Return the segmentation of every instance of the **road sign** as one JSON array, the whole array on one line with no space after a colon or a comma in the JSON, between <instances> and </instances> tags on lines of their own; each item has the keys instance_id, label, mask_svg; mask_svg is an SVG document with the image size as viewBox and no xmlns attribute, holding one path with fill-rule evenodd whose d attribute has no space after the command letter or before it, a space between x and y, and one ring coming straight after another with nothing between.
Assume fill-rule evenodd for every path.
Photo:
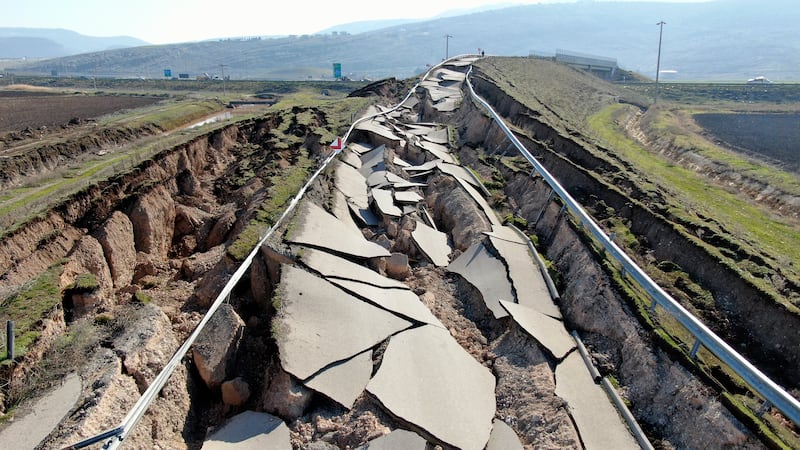
<instances>
[{"instance_id":1,"label":"road sign","mask_svg":"<svg viewBox=\"0 0 800 450\"><path fill-rule=\"evenodd\" d=\"M330 144L330 148L336 153L340 152L343 148L343 143L342 138L338 137Z\"/></svg>"},{"instance_id":2,"label":"road sign","mask_svg":"<svg viewBox=\"0 0 800 450\"><path fill-rule=\"evenodd\" d=\"M168 78L172 77L171 69L164 69L164 77Z\"/></svg>"},{"instance_id":3,"label":"road sign","mask_svg":"<svg viewBox=\"0 0 800 450\"><path fill-rule=\"evenodd\" d=\"M341 63L333 63L333 76L336 80L342 78L341 65Z\"/></svg>"}]
</instances>

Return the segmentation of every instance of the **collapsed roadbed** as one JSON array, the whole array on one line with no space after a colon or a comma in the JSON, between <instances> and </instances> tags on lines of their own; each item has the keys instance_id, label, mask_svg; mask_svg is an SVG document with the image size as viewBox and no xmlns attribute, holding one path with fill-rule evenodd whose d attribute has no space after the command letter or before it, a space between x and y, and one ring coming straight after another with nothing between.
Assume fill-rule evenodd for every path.
<instances>
[{"instance_id":1,"label":"collapsed roadbed","mask_svg":"<svg viewBox=\"0 0 800 450\"><path fill-rule=\"evenodd\" d=\"M483 448L493 431L508 425L523 447L583 447L592 442L563 386L558 369L578 352L548 345L511 318L513 306L486 302L490 295L465 274L463 258L499 261L500 279L511 280L511 264L501 247L522 244L496 228L504 225L491 208L525 219L525 227L558 270L560 311L548 313L566 329L578 331L588 341L595 362L605 374L614 374L648 436L662 447L727 446L760 448L759 439L717 400L717 394L667 352L658 348L576 227L564 218L545 184L492 149L502 149L503 136L485 115L462 96L457 73L445 73L444 79L421 87L405 115L363 127L354 137L363 147L357 162L340 160L313 185L299 215L259 252L245 281L241 283L141 422L128 439L138 447L194 448L215 437L206 435L242 411L266 412L282 419L274 424L295 448L353 448L402 429L416 432L415 446L429 442L446 447ZM66 257L60 276L64 302L48 313L52 338L38 340L39 352L31 352L5 376L13 380L30 371L58 335L82 324L110 323L113 332L93 349L87 364L80 369L84 389L77 406L45 442L45 446L65 445L116 426L199 319L240 261L231 248L270 195L269 175L313 161L321 152L318 137L302 127L291 127L291 134L304 136L303 145L278 151L265 138L280 124L274 116L220 129L161 155L131 173L87 191L4 241L3 287L16 288ZM472 434L448 434L446 425L406 414L390 385L401 382L391 367L426 348L439 330L446 330L468 358L445 366L464 364L489 375L494 402ZM319 310L296 309L298 296L328 298L330 292L345 292L380 315L352 325L344 322L359 314L328 304L320 305L336 334L317 336L317 345L328 346L323 360L308 362L316 353L304 347L290 352L292 334L308 325L297 317L318 318ZM360 267L404 286L381 286L359 276L324 273L345 266L344 234L360 237L367 252L356 257ZM414 389L444 391L461 385L459 372L437 377L439 358L427 361L407 381L429 380ZM356 371L366 384L343 397L337 388L345 383L313 379L357 355ZM542 155L556 175L594 191L586 173L555 154ZM337 181L340 172L367 165L361 184L368 195L354 194ZM373 328L378 321L387 326L353 351L338 333ZM468 170L455 177L454 161L473 168L472 180L502 180L502 196L485 198L485 183L470 184ZM479 89L511 116L520 106L480 81ZM390 291L405 308L416 301L428 308L386 314L387 305L373 305L376 297L391 302ZM514 305L526 292L512 283L505 293ZM318 227L305 221L314 215L337 220ZM321 251L333 253L337 260L315 266ZM83 274L92 274L96 281L85 287L75 281ZM552 135L559 148L570 145L567 137ZM242 175L251 170L269 172L252 178ZM478 398L483 385L468 390ZM334 234L340 222L349 231ZM413 125L399 130L396 120ZM468 404L462 413L481 409ZM400 190L393 182L412 184ZM378 288L377 297L363 293Z\"/></svg>"}]
</instances>

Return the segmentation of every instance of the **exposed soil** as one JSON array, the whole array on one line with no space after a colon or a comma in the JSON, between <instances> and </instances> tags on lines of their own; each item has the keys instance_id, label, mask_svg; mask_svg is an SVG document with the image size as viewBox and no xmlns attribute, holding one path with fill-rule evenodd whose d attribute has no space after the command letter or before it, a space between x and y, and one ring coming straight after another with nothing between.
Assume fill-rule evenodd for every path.
<instances>
[{"instance_id":1,"label":"exposed soil","mask_svg":"<svg viewBox=\"0 0 800 450\"><path fill-rule=\"evenodd\" d=\"M58 127L72 123L76 124L86 120L121 110L137 108L159 102L161 98L149 96L62 94L46 94L39 92L13 91L0 90L0 140L8 139L2 137L3 133L14 132L21 130L39 130L43 128Z\"/></svg>"},{"instance_id":2,"label":"exposed soil","mask_svg":"<svg viewBox=\"0 0 800 450\"><path fill-rule=\"evenodd\" d=\"M797 142L800 142L800 114L759 114L755 113L739 114L720 114L704 113L693 115L694 120L722 144L747 154L752 154L770 160L775 160L788 171L800 172L800 167Z\"/></svg>"}]
</instances>

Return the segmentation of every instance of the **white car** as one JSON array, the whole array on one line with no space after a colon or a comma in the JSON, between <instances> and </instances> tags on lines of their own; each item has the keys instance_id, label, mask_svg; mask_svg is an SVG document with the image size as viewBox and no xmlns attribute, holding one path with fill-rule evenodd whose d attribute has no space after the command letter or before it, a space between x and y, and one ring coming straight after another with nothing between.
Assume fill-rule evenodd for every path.
<instances>
[{"instance_id":1,"label":"white car","mask_svg":"<svg viewBox=\"0 0 800 450\"><path fill-rule=\"evenodd\" d=\"M759 77L752 78L748 80L747 81L748 84L769 84L773 82L763 76L757 76Z\"/></svg>"}]
</instances>

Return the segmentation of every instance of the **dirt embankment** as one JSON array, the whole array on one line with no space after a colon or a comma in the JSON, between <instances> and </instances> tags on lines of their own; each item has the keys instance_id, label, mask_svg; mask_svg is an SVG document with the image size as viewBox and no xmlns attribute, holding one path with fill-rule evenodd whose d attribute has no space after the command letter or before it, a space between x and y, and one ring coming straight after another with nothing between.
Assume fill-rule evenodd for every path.
<instances>
[{"instance_id":1,"label":"dirt embankment","mask_svg":"<svg viewBox=\"0 0 800 450\"><path fill-rule=\"evenodd\" d=\"M59 167L63 167L71 161L112 146L120 145L147 136L153 135L163 131L152 125L134 129L120 128L105 129L73 139L64 140L60 142L39 145L31 144L32 148L0 158L0 188L8 188L19 184L21 180L38 175L43 175Z\"/></svg>"},{"instance_id":2,"label":"dirt embankment","mask_svg":"<svg viewBox=\"0 0 800 450\"><path fill-rule=\"evenodd\" d=\"M768 293L763 291L706 250L697 241L699 235L715 248L728 247L731 253L741 258L759 259L758 255L744 255L739 246L724 236L689 228L692 224L674 222L658 193L643 191L617 168L592 155L586 144L561 133L537 119L535 115L478 74L473 82L480 94L489 99L499 113L505 116L526 134L522 141L575 198L591 210L604 212L613 207L613 214L626 222L639 241L639 252L630 256L648 270L658 270L657 264L664 261L676 264L713 295L715 302L711 308L698 304L685 305L697 313L711 328L772 377L789 388L798 389L796 381L787 376L800 368L800 354L784 350L800 346L800 335L791 331L800 327L800 317ZM505 149L500 142L485 143L482 134L466 139L489 149ZM797 293L800 289L786 280L787 289ZM680 293L676 286L664 286L669 291ZM535 221L537 216L525 218Z\"/></svg>"},{"instance_id":3,"label":"dirt embankment","mask_svg":"<svg viewBox=\"0 0 800 450\"><path fill-rule=\"evenodd\" d=\"M159 154L130 171L82 191L49 212L4 237L0 245L0 291L4 295L24 289L27 282L55 265L63 265L58 288L63 294L63 301L48 314L56 319L41 321L42 336L16 364L6 365L1 377L14 382L5 385L4 393L29 389L17 384L34 379L29 374L41 371L47 359L60 356L52 342L88 329L91 336L84 356L87 363L78 369L83 380L82 406L56 431L51 441L66 444L115 426L199 321L202 312L237 264L224 252L252 218L261 201L268 197L272 177L297 161L304 143L315 149L319 138L308 126L290 126L288 131L298 143L286 149L274 149L282 134L275 131L283 118L276 114L226 127ZM188 366L180 368L148 416L135 432L150 449L155 443L170 448L185 445L182 434L205 433L205 419L192 416L197 388ZM62 324L55 334L43 332L49 322ZM91 273L91 285L79 288L77 280ZM259 160L258 168L246 167L254 158ZM318 119L325 116L311 111Z\"/></svg>"}]
</instances>

